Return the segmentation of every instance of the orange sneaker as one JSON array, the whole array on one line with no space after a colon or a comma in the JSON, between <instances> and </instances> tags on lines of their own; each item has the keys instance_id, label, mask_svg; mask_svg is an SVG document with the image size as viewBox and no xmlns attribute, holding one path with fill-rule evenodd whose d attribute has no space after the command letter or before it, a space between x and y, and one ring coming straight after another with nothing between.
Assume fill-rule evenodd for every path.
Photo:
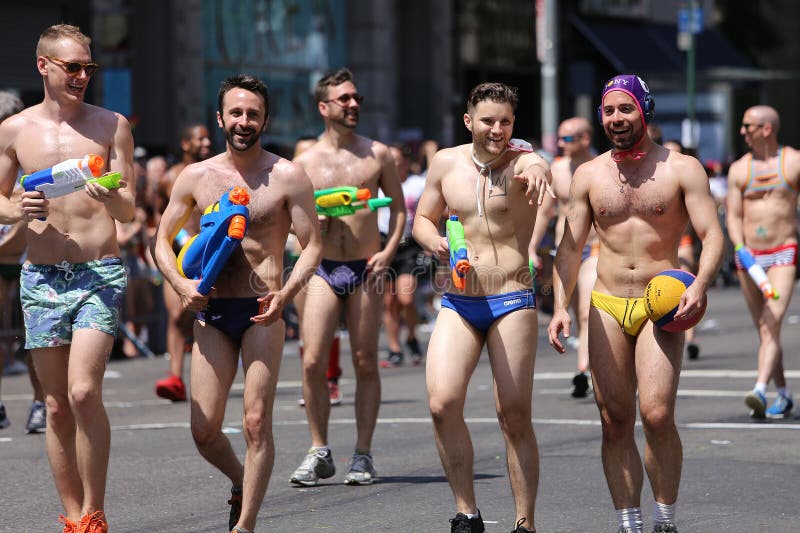
<instances>
[{"instance_id":1,"label":"orange sneaker","mask_svg":"<svg viewBox=\"0 0 800 533\"><path fill-rule=\"evenodd\" d=\"M77 524L63 515L59 516L59 523L64 524L64 529L63 527L62 533L77 533Z\"/></svg>"},{"instance_id":2,"label":"orange sneaker","mask_svg":"<svg viewBox=\"0 0 800 533\"><path fill-rule=\"evenodd\" d=\"M162 380L157 381L156 386L156 394L160 397L176 402L182 402L187 400L185 385L181 378L171 373L170 376Z\"/></svg>"},{"instance_id":3,"label":"orange sneaker","mask_svg":"<svg viewBox=\"0 0 800 533\"><path fill-rule=\"evenodd\" d=\"M83 515L75 530L76 533L108 533L108 525L103 511L96 511L91 514Z\"/></svg>"}]
</instances>

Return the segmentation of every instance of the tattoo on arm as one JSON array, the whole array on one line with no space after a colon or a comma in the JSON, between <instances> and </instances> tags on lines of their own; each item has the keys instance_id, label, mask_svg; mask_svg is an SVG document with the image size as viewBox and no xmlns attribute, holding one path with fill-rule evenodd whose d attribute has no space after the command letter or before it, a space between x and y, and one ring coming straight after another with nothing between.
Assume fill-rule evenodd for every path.
<instances>
[{"instance_id":1,"label":"tattoo on arm","mask_svg":"<svg viewBox=\"0 0 800 533\"><path fill-rule=\"evenodd\" d=\"M568 208L566 218L570 223L576 220L575 203L574 192L571 184L568 197Z\"/></svg>"}]
</instances>

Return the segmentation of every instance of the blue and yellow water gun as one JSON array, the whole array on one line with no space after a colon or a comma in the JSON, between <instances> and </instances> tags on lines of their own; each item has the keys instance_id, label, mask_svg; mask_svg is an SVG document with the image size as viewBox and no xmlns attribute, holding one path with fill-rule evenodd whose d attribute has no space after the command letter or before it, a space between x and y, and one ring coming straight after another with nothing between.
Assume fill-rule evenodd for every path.
<instances>
[{"instance_id":1,"label":"blue and yellow water gun","mask_svg":"<svg viewBox=\"0 0 800 533\"><path fill-rule=\"evenodd\" d=\"M466 285L466 275L471 267L468 257L464 229L462 224L456 215L451 215L446 223L446 232L450 254L449 259L452 279L456 288L463 290Z\"/></svg>"},{"instance_id":2,"label":"blue and yellow water gun","mask_svg":"<svg viewBox=\"0 0 800 533\"><path fill-rule=\"evenodd\" d=\"M232 252L238 247L246 232L249 214L247 206L250 200L249 194L244 188L235 187L224 193L220 200L207 208L200 220L200 232L189 240L182 248L177 257L178 272L187 279L201 279L196 291L205 296L210 293L213 285Z\"/></svg>"},{"instance_id":3,"label":"blue and yellow water gun","mask_svg":"<svg viewBox=\"0 0 800 533\"><path fill-rule=\"evenodd\" d=\"M369 189L352 186L342 186L318 190L314 192L315 204L317 213L324 216L333 217L345 216L354 214L358 209L369 208L372 212L381 207L385 207L391 204L392 199L388 197L380 198L371 198L371 193Z\"/></svg>"}]
</instances>

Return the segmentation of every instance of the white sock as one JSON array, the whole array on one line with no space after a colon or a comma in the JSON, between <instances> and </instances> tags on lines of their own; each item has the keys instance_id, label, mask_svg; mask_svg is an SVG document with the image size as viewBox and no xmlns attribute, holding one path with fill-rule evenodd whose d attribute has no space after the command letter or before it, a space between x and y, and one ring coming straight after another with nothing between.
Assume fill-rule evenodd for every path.
<instances>
[{"instance_id":1,"label":"white sock","mask_svg":"<svg viewBox=\"0 0 800 533\"><path fill-rule=\"evenodd\" d=\"M315 452L322 451L326 455L330 454L330 450L328 446L324 445L325 446L312 446L311 449Z\"/></svg>"},{"instance_id":2,"label":"white sock","mask_svg":"<svg viewBox=\"0 0 800 533\"><path fill-rule=\"evenodd\" d=\"M466 516L471 519L475 519L479 517L480 515L480 513L478 512L474 514L470 513L466 513Z\"/></svg>"},{"instance_id":3,"label":"white sock","mask_svg":"<svg viewBox=\"0 0 800 533\"><path fill-rule=\"evenodd\" d=\"M653 520L654 526L661 524L670 524L674 523L676 504L671 504L671 505L654 502L654 516Z\"/></svg>"},{"instance_id":4,"label":"white sock","mask_svg":"<svg viewBox=\"0 0 800 533\"><path fill-rule=\"evenodd\" d=\"M766 395L767 385L766 383L756 383L756 384L753 390L762 394L762 395Z\"/></svg>"},{"instance_id":5,"label":"white sock","mask_svg":"<svg viewBox=\"0 0 800 533\"><path fill-rule=\"evenodd\" d=\"M792 395L790 391L785 387L780 387L782 388L777 388L777 393L785 398L790 399L792 398Z\"/></svg>"},{"instance_id":6,"label":"white sock","mask_svg":"<svg viewBox=\"0 0 800 533\"><path fill-rule=\"evenodd\" d=\"M634 508L616 509L619 527L632 529L636 533L641 533L643 526L641 507L632 507Z\"/></svg>"}]
</instances>

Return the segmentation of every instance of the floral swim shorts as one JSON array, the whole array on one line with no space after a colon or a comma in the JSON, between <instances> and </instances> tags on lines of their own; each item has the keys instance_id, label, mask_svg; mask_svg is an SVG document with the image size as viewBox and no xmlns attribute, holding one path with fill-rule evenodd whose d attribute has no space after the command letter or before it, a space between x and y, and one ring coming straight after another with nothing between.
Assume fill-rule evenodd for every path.
<instances>
[{"instance_id":1,"label":"floral swim shorts","mask_svg":"<svg viewBox=\"0 0 800 533\"><path fill-rule=\"evenodd\" d=\"M20 291L26 334L26 349L53 347L70 344L73 331L79 329L93 329L112 335L116 334L120 312L127 281L122 261L117 257L80 263L65 262L54 265L24 263L21 273Z\"/></svg>"}]
</instances>

